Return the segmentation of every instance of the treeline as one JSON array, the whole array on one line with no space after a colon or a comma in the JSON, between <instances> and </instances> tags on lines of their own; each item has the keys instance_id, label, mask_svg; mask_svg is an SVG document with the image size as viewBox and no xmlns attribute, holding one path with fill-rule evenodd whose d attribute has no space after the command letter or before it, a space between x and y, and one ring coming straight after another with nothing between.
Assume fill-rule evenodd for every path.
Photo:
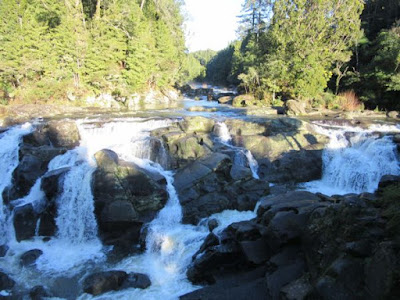
<instances>
[{"instance_id":1,"label":"treeline","mask_svg":"<svg viewBox=\"0 0 400 300\"><path fill-rule=\"evenodd\" d=\"M335 95L342 93L350 96L352 101L361 99L368 108L391 109L400 109L400 2L396 0L323 0L315 1L293 0L244 0L243 13L241 17L240 39L215 55L207 65L205 79L215 84L238 85L245 91L270 103L277 99L283 100L293 98L306 101L311 105L331 107L335 105Z\"/></svg>"},{"instance_id":2,"label":"treeline","mask_svg":"<svg viewBox=\"0 0 400 300\"><path fill-rule=\"evenodd\" d=\"M68 95L79 96L90 94L107 93L119 95L172 85L181 79L183 66L186 62L184 35L181 27L183 19L180 12L180 2L172 0L0 0L0 86L4 101L12 99L27 101L54 100L64 98Z\"/></svg>"}]
</instances>

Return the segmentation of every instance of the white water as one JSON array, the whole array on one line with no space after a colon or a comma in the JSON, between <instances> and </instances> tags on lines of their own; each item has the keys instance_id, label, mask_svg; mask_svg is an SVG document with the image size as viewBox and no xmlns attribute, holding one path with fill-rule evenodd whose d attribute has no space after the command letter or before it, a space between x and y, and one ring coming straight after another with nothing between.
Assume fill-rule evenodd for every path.
<instances>
[{"instance_id":1,"label":"white water","mask_svg":"<svg viewBox=\"0 0 400 300\"><path fill-rule=\"evenodd\" d=\"M258 163L251 153L251 151L243 148L231 145L232 137L229 132L227 125L223 122L218 122L216 125L214 130L221 142L230 148L235 150L234 163L235 164L246 167L247 166L251 168L253 178L259 179L258 170Z\"/></svg>"},{"instance_id":2,"label":"white water","mask_svg":"<svg viewBox=\"0 0 400 300\"><path fill-rule=\"evenodd\" d=\"M158 215L148 226L148 232L146 240L146 251L141 255L128 257L118 264L109 269L146 273L150 278L153 284L145 290L135 289L130 289L117 292L111 292L98 297L102 299L176 299L181 295L198 288L190 283L186 277L187 266L191 263L193 254L198 250L204 239L209 234L207 226L197 226L181 224L182 212L178 197L173 184L173 172L164 170L158 163L151 162L148 155L143 155L143 152L133 151L129 144L136 144L142 140L146 140L149 135L149 128L163 127L169 125L171 121L151 121L156 123L148 124L144 122L143 126L139 124L106 124L101 128L88 126L85 133L93 143L98 141L97 136L102 136L103 141L107 139L108 133L112 135L117 131L134 133L136 137L119 139L107 147L103 142L99 148L105 147L114 151L124 160L130 161L151 172L160 174L165 177L169 196L168 202ZM221 230L231 223L254 218L255 214L250 212L227 211L210 217L215 217L220 224L217 230ZM83 295L78 299L93 299L91 295ZM118 143L125 140L125 143Z\"/></svg>"},{"instance_id":3,"label":"white water","mask_svg":"<svg viewBox=\"0 0 400 300\"><path fill-rule=\"evenodd\" d=\"M400 169L397 157L396 145L394 144L389 136L380 137L372 132L398 132L399 128L392 126L380 126L375 125L366 130L360 128L344 127L334 129L317 126L317 131L330 137L330 141L323 153L323 175L321 180L310 182L303 185L304 188L312 192L320 192L328 195L367 192L374 192L377 188L380 180L383 175L400 175Z\"/></svg>"},{"instance_id":4,"label":"white water","mask_svg":"<svg viewBox=\"0 0 400 300\"><path fill-rule=\"evenodd\" d=\"M0 243L1 245L7 242L11 237L10 231L9 216L10 213L3 203L2 192L3 194L4 189L10 185L12 180L12 174L19 162L19 145L23 136L31 132L33 129L31 123L25 123L27 124L13 127L0 135L0 143L1 147L0 156L0 222Z\"/></svg>"}]
</instances>

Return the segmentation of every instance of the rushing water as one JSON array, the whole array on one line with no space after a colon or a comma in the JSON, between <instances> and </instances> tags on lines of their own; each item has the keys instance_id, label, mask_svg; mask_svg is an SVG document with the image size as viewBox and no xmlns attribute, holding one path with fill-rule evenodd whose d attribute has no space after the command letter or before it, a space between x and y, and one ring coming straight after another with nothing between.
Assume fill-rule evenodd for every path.
<instances>
[{"instance_id":1,"label":"rushing water","mask_svg":"<svg viewBox=\"0 0 400 300\"><path fill-rule=\"evenodd\" d=\"M23 136L31 132L32 130L32 125L28 123L20 126L16 126L1 134L0 135L0 143L1 147L0 156L0 244L6 243L10 238L10 232L9 215L10 213L4 204L2 196L4 189L11 184L12 174L19 162L19 145Z\"/></svg>"},{"instance_id":2,"label":"rushing water","mask_svg":"<svg viewBox=\"0 0 400 300\"><path fill-rule=\"evenodd\" d=\"M383 175L400 175L400 170L396 147L390 136L385 136L381 137L377 132L398 132L399 128L392 126L383 126L373 125L367 131L360 128L346 127L333 128L317 126L317 131L330 137L330 141L323 153L323 175L321 180L308 183L303 185L307 190L314 192L321 192L328 195L367 192L374 192L377 188L380 180Z\"/></svg>"},{"instance_id":3,"label":"rushing water","mask_svg":"<svg viewBox=\"0 0 400 300\"><path fill-rule=\"evenodd\" d=\"M1 244L7 243L10 247L6 257L0 259L0 266L2 270L23 282L27 289L36 285L52 285L52 277L81 275L92 270L123 270L127 272L138 272L148 274L153 284L147 290L129 289L117 292L112 292L96 297L84 293L78 299L176 299L181 295L196 289L186 278L186 271L194 253L198 250L204 239L208 235L207 220L213 218L217 220L219 225L213 232L219 233L231 223L251 219L256 216L255 212L241 212L230 210L215 214L203 220L196 226L181 224L182 212L178 196L173 183L174 179L172 171L168 171L168 156L162 142L150 134L152 130L169 126L176 120L170 119L155 119L133 118L103 123L98 120L82 120L78 122L81 139L80 146L54 158L48 166L48 172L67 167L63 182L63 193L56 198L57 210L57 234L48 242L43 242L42 237L37 236L29 241L16 242L11 222L12 214L3 203L1 198L0 216ZM98 238L91 185L92 175L96 167L94 153L105 148L115 151L121 159L135 163L150 172L162 175L167 181L168 202L151 223L147 224L146 250L143 254L131 256L116 264L105 264L105 250ZM317 131L330 137L330 141L323 153L323 176L321 180L305 184L303 187L311 191L329 194L371 192L375 190L382 175L389 174L400 174L396 147L389 136L381 136L375 132L400 132L398 127L373 125L367 130L347 127L317 126ZM2 146L0 150L0 193L10 184L12 179L12 173L18 164L19 143L24 135L32 132L32 125L27 124L14 127L0 135L0 142ZM249 150L231 145L232 137L225 122L218 122L214 130L220 141L235 152L234 164L250 167L254 178L258 178L258 164ZM43 208L45 197L40 188L42 179L39 178L26 197L13 201L13 206L21 206L30 203L38 213ZM20 267L19 258L22 253L32 249L39 249L43 251L36 264L37 271Z\"/></svg>"},{"instance_id":4,"label":"rushing water","mask_svg":"<svg viewBox=\"0 0 400 300\"><path fill-rule=\"evenodd\" d=\"M247 166L251 169L253 178L259 179L258 170L258 163L249 150L231 145L232 137L229 132L227 125L223 122L218 122L216 125L214 130L217 135L222 143L232 149L235 150L234 163L241 166Z\"/></svg>"}]
</instances>

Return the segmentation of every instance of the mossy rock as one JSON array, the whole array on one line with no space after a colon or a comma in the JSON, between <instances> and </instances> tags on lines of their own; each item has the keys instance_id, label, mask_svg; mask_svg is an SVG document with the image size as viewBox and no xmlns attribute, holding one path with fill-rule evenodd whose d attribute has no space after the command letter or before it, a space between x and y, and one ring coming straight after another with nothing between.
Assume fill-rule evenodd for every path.
<instances>
[{"instance_id":1,"label":"mossy rock","mask_svg":"<svg viewBox=\"0 0 400 300\"><path fill-rule=\"evenodd\" d=\"M198 117L188 117L182 122L181 127L182 125L182 130L186 132L212 132L213 128L215 124L214 120L209 119L204 117L196 116Z\"/></svg>"}]
</instances>

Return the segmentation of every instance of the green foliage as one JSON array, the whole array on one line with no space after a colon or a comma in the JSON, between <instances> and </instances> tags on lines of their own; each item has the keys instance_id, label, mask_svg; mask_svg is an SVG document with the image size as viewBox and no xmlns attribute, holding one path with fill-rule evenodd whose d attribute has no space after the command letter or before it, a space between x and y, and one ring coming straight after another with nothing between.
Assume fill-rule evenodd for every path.
<instances>
[{"instance_id":1,"label":"green foliage","mask_svg":"<svg viewBox=\"0 0 400 300\"><path fill-rule=\"evenodd\" d=\"M82 94L82 90L97 93L105 92L110 93L117 89L125 94L152 88L160 88L174 84L179 79L184 59L184 42L179 1L171 0L145 1L118 0L5 0L0 2L0 79L4 98L13 96L23 101L42 101L66 97L67 90L74 90L74 94ZM52 87L57 87L60 91L55 91Z\"/></svg>"}]
</instances>

